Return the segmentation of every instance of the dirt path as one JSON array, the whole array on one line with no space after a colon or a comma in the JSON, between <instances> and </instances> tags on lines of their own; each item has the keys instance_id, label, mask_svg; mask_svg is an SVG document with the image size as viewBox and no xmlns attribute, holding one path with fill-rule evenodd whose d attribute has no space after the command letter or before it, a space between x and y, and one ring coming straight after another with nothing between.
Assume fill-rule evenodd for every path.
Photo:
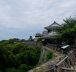
<instances>
[{"instance_id":1,"label":"dirt path","mask_svg":"<svg viewBox=\"0 0 76 72\"><path fill-rule=\"evenodd\" d=\"M53 50L50 48L43 46L43 48L47 49L53 52L55 56L54 57L54 58L43 64L38 67L35 68L27 72L46 72L46 71L50 69L48 68L52 66L51 65L57 64L64 56L64 55L58 52Z\"/></svg>"}]
</instances>

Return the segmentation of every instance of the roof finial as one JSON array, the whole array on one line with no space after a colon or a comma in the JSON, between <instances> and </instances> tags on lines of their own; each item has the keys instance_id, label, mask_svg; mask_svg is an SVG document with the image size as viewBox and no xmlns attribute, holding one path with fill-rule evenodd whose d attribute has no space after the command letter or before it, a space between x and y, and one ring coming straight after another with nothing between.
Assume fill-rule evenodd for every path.
<instances>
[{"instance_id":1,"label":"roof finial","mask_svg":"<svg viewBox=\"0 0 76 72\"><path fill-rule=\"evenodd\" d=\"M56 21L53 22L56 23Z\"/></svg>"}]
</instances>

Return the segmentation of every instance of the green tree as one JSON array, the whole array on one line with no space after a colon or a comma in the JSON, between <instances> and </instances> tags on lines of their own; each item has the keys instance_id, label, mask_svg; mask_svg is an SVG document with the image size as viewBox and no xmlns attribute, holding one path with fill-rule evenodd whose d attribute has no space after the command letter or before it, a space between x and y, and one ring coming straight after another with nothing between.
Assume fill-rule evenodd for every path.
<instances>
[{"instance_id":1,"label":"green tree","mask_svg":"<svg viewBox=\"0 0 76 72\"><path fill-rule=\"evenodd\" d=\"M65 19L64 22L62 30L60 31L60 35L61 39L67 41L67 43L70 43L71 45L71 43L76 45L76 18L70 18L72 17Z\"/></svg>"},{"instance_id":2,"label":"green tree","mask_svg":"<svg viewBox=\"0 0 76 72\"><path fill-rule=\"evenodd\" d=\"M30 66L26 64L21 64L18 69L19 71L24 72L29 71L27 70L31 69L31 66Z\"/></svg>"}]
</instances>

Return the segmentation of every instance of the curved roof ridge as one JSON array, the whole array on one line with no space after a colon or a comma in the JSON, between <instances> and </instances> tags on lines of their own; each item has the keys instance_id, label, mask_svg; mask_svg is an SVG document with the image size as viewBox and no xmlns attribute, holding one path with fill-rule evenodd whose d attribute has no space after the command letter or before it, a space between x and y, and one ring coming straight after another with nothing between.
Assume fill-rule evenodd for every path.
<instances>
[{"instance_id":1,"label":"curved roof ridge","mask_svg":"<svg viewBox=\"0 0 76 72\"><path fill-rule=\"evenodd\" d=\"M44 28L47 29L54 27L61 27L60 23L59 25L55 20L52 24Z\"/></svg>"},{"instance_id":2,"label":"curved roof ridge","mask_svg":"<svg viewBox=\"0 0 76 72\"><path fill-rule=\"evenodd\" d=\"M55 24L60 25L58 26L62 26L55 21L51 24L51 25L51 26Z\"/></svg>"}]
</instances>

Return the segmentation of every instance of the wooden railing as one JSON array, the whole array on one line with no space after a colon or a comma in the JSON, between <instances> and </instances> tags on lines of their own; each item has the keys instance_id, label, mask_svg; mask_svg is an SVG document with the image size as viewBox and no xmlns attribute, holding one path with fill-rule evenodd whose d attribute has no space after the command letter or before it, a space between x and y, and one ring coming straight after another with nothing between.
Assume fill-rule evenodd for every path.
<instances>
[{"instance_id":1,"label":"wooden railing","mask_svg":"<svg viewBox=\"0 0 76 72\"><path fill-rule=\"evenodd\" d=\"M46 67L44 67L44 65L42 65L41 67L44 67L43 69L45 69L44 71L41 70L41 71L37 69L40 69L40 67L37 67L36 70L34 69L34 70L30 70L29 72L76 72L76 50L72 50L68 52L68 54L61 58L59 61L57 61L56 63L55 62L49 62L45 64L45 65L47 65ZM45 68L47 68L46 70ZM47 65L48 64L48 65ZM48 68L47 67L48 67Z\"/></svg>"},{"instance_id":2,"label":"wooden railing","mask_svg":"<svg viewBox=\"0 0 76 72\"><path fill-rule=\"evenodd\" d=\"M51 68L45 72L76 72L76 57L75 53L76 55L76 50L71 50L73 51L69 51L71 52L61 60L61 61L54 65L51 65L52 68Z\"/></svg>"}]
</instances>

